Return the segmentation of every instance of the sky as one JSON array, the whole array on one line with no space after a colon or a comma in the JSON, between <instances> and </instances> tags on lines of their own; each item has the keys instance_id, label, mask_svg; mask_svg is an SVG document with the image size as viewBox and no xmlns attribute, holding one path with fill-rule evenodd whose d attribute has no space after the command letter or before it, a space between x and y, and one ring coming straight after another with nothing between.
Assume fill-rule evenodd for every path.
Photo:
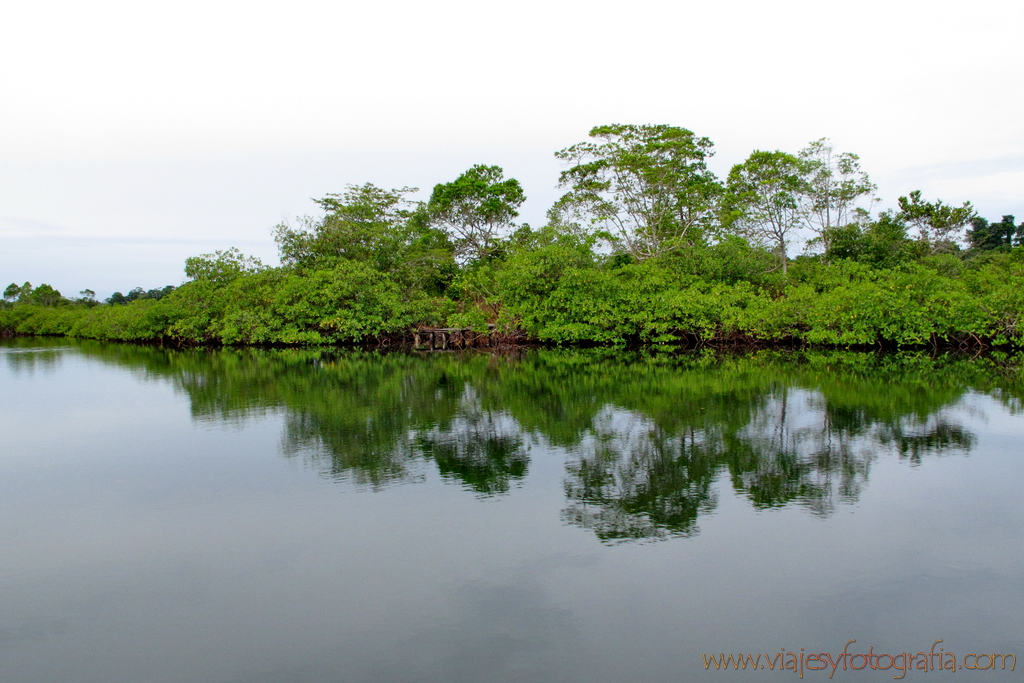
<instances>
[{"instance_id":1,"label":"sky","mask_svg":"<svg viewBox=\"0 0 1024 683\"><path fill-rule=\"evenodd\" d=\"M0 3L0 288L10 282L49 283L69 297L88 287L99 294L181 284L185 257L233 247L277 264L272 227L318 211L311 199L368 182L384 187L418 187L424 199L435 184L450 181L474 164L497 164L522 183L528 197L519 218L536 226L559 194L556 151L584 140L592 126L616 123L681 125L716 143L710 167L722 177L754 149L798 151L810 141L828 136L838 151L857 153L886 209L914 189L957 206L968 200L987 218L1024 214L1024 63L1017 34L1024 23L1024 4L1005 0L827 3L798 0L693 2L687 0L466 2L459 0L392 2L140 2L38 0Z\"/></svg>"}]
</instances>

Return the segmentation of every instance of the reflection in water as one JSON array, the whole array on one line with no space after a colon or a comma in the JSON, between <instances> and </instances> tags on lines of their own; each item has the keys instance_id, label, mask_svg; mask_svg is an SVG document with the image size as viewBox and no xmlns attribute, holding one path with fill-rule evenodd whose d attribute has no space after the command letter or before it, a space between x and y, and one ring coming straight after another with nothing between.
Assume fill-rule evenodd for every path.
<instances>
[{"instance_id":1,"label":"reflection in water","mask_svg":"<svg viewBox=\"0 0 1024 683\"><path fill-rule=\"evenodd\" d=\"M462 481L468 488L485 495L508 492L512 481L521 481L526 474L529 460L523 437L515 420L509 416L499 412L482 411L477 404L458 417L445 430L435 429L418 434L416 445L419 453L434 460L442 476L451 480ZM472 394L472 390L467 388L467 394Z\"/></svg>"},{"instance_id":2,"label":"reflection in water","mask_svg":"<svg viewBox=\"0 0 1024 683\"><path fill-rule=\"evenodd\" d=\"M723 477L757 509L799 504L819 517L833 513L837 505L858 500L877 457L894 456L919 466L928 456L968 452L976 437L955 421L951 409L972 391L990 395L1016 413L1024 395L1019 358L996 355L975 359L917 354L880 355L848 352L761 352L750 354L627 352L620 350L530 350L506 357L481 353L417 354L327 350L178 350L84 343L71 348L155 380L170 381L188 395L195 420L238 421L272 412L284 415L283 453L303 460L328 476L373 489L422 479L430 470L480 496L504 495L525 479L536 447L563 449L566 453L564 521L591 530L605 542L648 540L696 534L700 516L716 508L715 483ZM19 369L57 362L64 351L16 353L16 343L4 343L6 361Z\"/></svg>"},{"instance_id":3,"label":"reflection in water","mask_svg":"<svg viewBox=\"0 0 1024 683\"><path fill-rule=\"evenodd\" d=\"M569 504L562 514L565 521L593 530L601 540L610 541L662 538L670 535L685 536L695 532L698 513L712 510L716 502L711 486L718 472L715 458L709 456L704 436L695 433L671 435L648 421L608 408L595 421L595 434L583 441L567 467L565 490Z\"/></svg>"},{"instance_id":4,"label":"reflection in water","mask_svg":"<svg viewBox=\"0 0 1024 683\"><path fill-rule=\"evenodd\" d=\"M51 372L57 369L60 365L65 353L72 349L64 342L55 345L52 340L41 349L37 339L35 344L29 344L27 339L21 338L3 340L2 350L7 366L15 376L24 375L30 375L38 371L45 372Z\"/></svg>"}]
</instances>

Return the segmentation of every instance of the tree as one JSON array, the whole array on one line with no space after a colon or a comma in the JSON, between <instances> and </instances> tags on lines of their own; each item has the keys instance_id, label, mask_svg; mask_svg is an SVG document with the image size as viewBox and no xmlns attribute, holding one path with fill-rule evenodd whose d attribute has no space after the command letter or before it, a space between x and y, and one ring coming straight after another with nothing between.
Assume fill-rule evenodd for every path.
<instances>
[{"instance_id":1,"label":"tree","mask_svg":"<svg viewBox=\"0 0 1024 683\"><path fill-rule=\"evenodd\" d=\"M915 190L908 196L898 198L899 210L898 216L910 226L918 229L919 239L928 246L929 252L933 254L944 251L952 251L956 249L961 230L975 218L976 214L970 202L965 202L961 208L944 204L940 199L933 203L923 201L921 190Z\"/></svg>"},{"instance_id":2,"label":"tree","mask_svg":"<svg viewBox=\"0 0 1024 683\"><path fill-rule=\"evenodd\" d=\"M31 284L27 282L19 289L18 298L18 303L26 303L49 307L68 303L63 297L60 292L49 285L45 283L33 288Z\"/></svg>"},{"instance_id":3,"label":"tree","mask_svg":"<svg viewBox=\"0 0 1024 683\"><path fill-rule=\"evenodd\" d=\"M851 224L827 230L825 235L830 246L824 255L829 262L841 259L858 261L879 268L892 268L912 260L920 255L920 249L915 248L916 242L908 237L906 223L893 211L883 211L876 220L861 224Z\"/></svg>"},{"instance_id":4,"label":"tree","mask_svg":"<svg viewBox=\"0 0 1024 683\"><path fill-rule=\"evenodd\" d=\"M516 227L513 221L518 215L518 209L526 199L518 179L504 179L502 167L496 166L475 165L452 182L436 185L427 204L426 210L431 224L444 230L453 238L456 256L463 261L478 261L494 255L500 238Z\"/></svg>"},{"instance_id":5,"label":"tree","mask_svg":"<svg viewBox=\"0 0 1024 683\"><path fill-rule=\"evenodd\" d=\"M225 284L238 275L247 272L257 272L264 268L258 259L244 255L236 249L231 249L226 252L221 252L188 259L186 263L186 273L197 275L192 279L203 279L221 284ZM145 290L141 287L134 287L127 296L117 291L105 303L125 304L144 299L160 299L174 291L176 287L169 285L162 288ZM83 300L88 301L95 298L95 293L90 290L82 290Z\"/></svg>"},{"instance_id":6,"label":"tree","mask_svg":"<svg viewBox=\"0 0 1024 683\"><path fill-rule=\"evenodd\" d=\"M869 215L870 210L859 206L862 198L870 196L878 189L860 169L859 156L851 153L837 153L828 138L822 138L811 143L799 153L805 185L802 196L803 209L807 226L817 234L823 248L828 251L830 244L828 238L830 229L858 222Z\"/></svg>"},{"instance_id":7,"label":"tree","mask_svg":"<svg viewBox=\"0 0 1024 683\"><path fill-rule=\"evenodd\" d=\"M570 188L555 206L556 214L566 215L586 221L617 249L641 260L704 242L717 224L718 206L722 188L714 174L706 168L706 159L713 154L713 142L686 129L665 125L608 125L593 128L589 135L600 142L582 142L555 153L557 157L571 166L560 174L559 186Z\"/></svg>"},{"instance_id":8,"label":"tree","mask_svg":"<svg viewBox=\"0 0 1024 683\"><path fill-rule=\"evenodd\" d=\"M286 224L275 226L275 237L283 263L305 270L331 268L339 259L359 261L387 274L408 288L417 287L437 292L443 291L454 270L453 247L446 234L430 226L424 205L406 198L418 189L409 187L387 190L369 183L362 185L349 185L344 193L328 195L316 201L326 212L322 218L304 217L301 228L293 228Z\"/></svg>"},{"instance_id":9,"label":"tree","mask_svg":"<svg viewBox=\"0 0 1024 683\"><path fill-rule=\"evenodd\" d=\"M419 190L409 187L387 190L368 183L362 185L348 185L345 192L329 194L316 202L326 213L321 220L305 217L302 229L294 229L284 223L275 227L275 240L278 244L283 263L307 266L326 259L339 258L368 262L383 271L390 270L394 260L410 241L408 222L416 205L405 196Z\"/></svg>"},{"instance_id":10,"label":"tree","mask_svg":"<svg viewBox=\"0 0 1024 683\"><path fill-rule=\"evenodd\" d=\"M258 258L246 255L236 248L232 247L226 250L219 250L211 254L204 254L200 256L186 258L185 273L190 280L207 280L223 286L243 274L262 271L266 268ZM120 303L132 300L117 292L111 298L113 303ZM141 288L135 288L141 293Z\"/></svg>"},{"instance_id":11,"label":"tree","mask_svg":"<svg viewBox=\"0 0 1024 683\"><path fill-rule=\"evenodd\" d=\"M31 284L26 282L24 288L19 286L12 282L4 291L4 301L12 302L18 299L23 289L31 290Z\"/></svg>"},{"instance_id":12,"label":"tree","mask_svg":"<svg viewBox=\"0 0 1024 683\"><path fill-rule=\"evenodd\" d=\"M314 237L309 243L309 255L299 256L297 260L313 261L334 257L339 257L368 263L385 272L391 270L395 261L411 240L408 223L416 204L405 196L417 192L417 188L406 187L388 190L367 183L361 186L349 185L344 193L328 195L316 201L325 212L325 217L314 227ZM282 260L296 260L288 258L282 249Z\"/></svg>"},{"instance_id":13,"label":"tree","mask_svg":"<svg viewBox=\"0 0 1024 683\"><path fill-rule=\"evenodd\" d=\"M99 304L100 303L96 298L96 292L87 288L80 291L78 299L73 299L73 301L90 308Z\"/></svg>"},{"instance_id":14,"label":"tree","mask_svg":"<svg viewBox=\"0 0 1024 683\"><path fill-rule=\"evenodd\" d=\"M770 152L755 150L744 163L733 166L728 178L728 204L735 213L731 222L739 227L741 232L751 236L757 241L771 244L780 261L783 273L787 272L788 261L786 251L790 236L805 222L805 211L799 200L805 189L806 183L801 172L802 166L799 158L780 151Z\"/></svg>"},{"instance_id":15,"label":"tree","mask_svg":"<svg viewBox=\"0 0 1024 683\"><path fill-rule=\"evenodd\" d=\"M1014 236L1019 246L1024 229L1024 223L1019 226L1015 226L1015 216L1005 214L1000 222L992 223L979 216L973 217L970 222L971 226L967 234L967 239L971 247L978 250L1009 249L1014 246Z\"/></svg>"},{"instance_id":16,"label":"tree","mask_svg":"<svg viewBox=\"0 0 1024 683\"><path fill-rule=\"evenodd\" d=\"M171 284L159 289L151 289L146 292L146 298L149 298L159 300L173 292L177 288Z\"/></svg>"}]
</instances>

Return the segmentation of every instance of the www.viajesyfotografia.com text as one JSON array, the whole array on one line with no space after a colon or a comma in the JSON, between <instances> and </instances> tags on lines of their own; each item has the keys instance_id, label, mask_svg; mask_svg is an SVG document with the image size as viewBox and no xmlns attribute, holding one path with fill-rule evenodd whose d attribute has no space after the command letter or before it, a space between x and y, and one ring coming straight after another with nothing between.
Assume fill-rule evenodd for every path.
<instances>
[{"instance_id":1,"label":"www.viajesyfotografia.com text","mask_svg":"<svg viewBox=\"0 0 1024 683\"><path fill-rule=\"evenodd\" d=\"M935 641L928 651L896 653L875 653L872 646L865 652L850 652L850 646L858 641L848 640L841 653L833 654L828 652L806 653L802 647L799 652L782 648L778 653L728 654L702 654L703 665L706 670L746 670L789 671L803 678L805 672L827 671L830 679L839 671L868 669L894 672L893 679L903 679L909 671L916 670L920 672L1000 669L1014 671L1016 662L1016 655L1007 653L968 653L958 658L956 654L941 647L942 639Z\"/></svg>"}]
</instances>

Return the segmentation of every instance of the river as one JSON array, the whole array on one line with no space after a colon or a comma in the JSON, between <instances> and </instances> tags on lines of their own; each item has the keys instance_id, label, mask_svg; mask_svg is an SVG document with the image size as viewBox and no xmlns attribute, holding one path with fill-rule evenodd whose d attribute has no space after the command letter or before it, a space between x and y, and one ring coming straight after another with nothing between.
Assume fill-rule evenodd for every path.
<instances>
[{"instance_id":1,"label":"river","mask_svg":"<svg viewBox=\"0 0 1024 683\"><path fill-rule=\"evenodd\" d=\"M1024 399L1024 358L999 354L977 357L813 351L726 352L604 349L524 349L511 354L374 352L357 350L184 350L29 337L0 343L0 682L433 683L509 682L612 683L781 679L888 680L904 674L911 679L950 678L949 661L967 678L1009 680L1021 675L977 655L1024 655ZM755 654L757 671L718 668L720 655Z\"/></svg>"}]
</instances>

